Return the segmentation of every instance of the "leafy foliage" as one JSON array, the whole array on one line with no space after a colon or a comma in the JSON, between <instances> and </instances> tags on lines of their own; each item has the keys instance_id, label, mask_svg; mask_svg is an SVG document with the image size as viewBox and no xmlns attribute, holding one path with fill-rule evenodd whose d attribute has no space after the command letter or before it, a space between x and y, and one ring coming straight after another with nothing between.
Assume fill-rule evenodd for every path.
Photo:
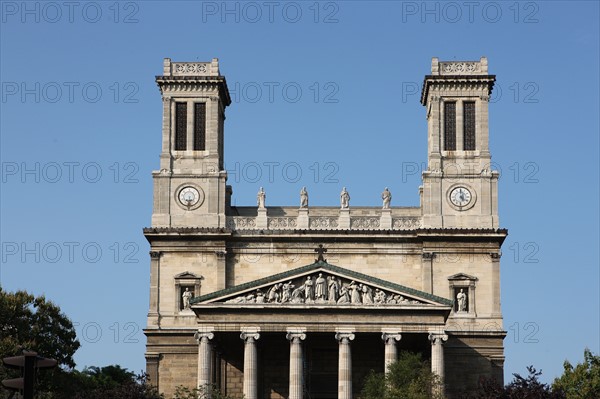
<instances>
[{"instance_id":1,"label":"leafy foliage","mask_svg":"<svg viewBox=\"0 0 600 399\"><path fill-rule=\"evenodd\" d=\"M136 376L117 366L119 370L116 375L120 377L130 374L130 378L118 384L114 385L117 381L111 379L110 375L115 369L106 371L109 374L103 374L97 381L101 386L90 391L78 392L72 399L164 399L164 396L157 391L154 387L148 384L147 375L142 375ZM126 373L121 373L122 369Z\"/></svg>"},{"instance_id":2,"label":"leafy foliage","mask_svg":"<svg viewBox=\"0 0 600 399\"><path fill-rule=\"evenodd\" d=\"M197 388L192 389L182 386L177 386L175 394L173 399L205 399L209 398L214 399L233 399L232 397L224 394L222 394L220 390L213 386L208 386Z\"/></svg>"},{"instance_id":3,"label":"leafy foliage","mask_svg":"<svg viewBox=\"0 0 600 399\"><path fill-rule=\"evenodd\" d=\"M439 388L439 378L431 372L428 362L424 361L419 353L402 352L398 360L390 365L388 373L384 374L371 372L367 377L364 383L361 397L368 399L435 399L442 398Z\"/></svg>"},{"instance_id":4,"label":"leafy foliage","mask_svg":"<svg viewBox=\"0 0 600 399\"><path fill-rule=\"evenodd\" d=\"M527 367L528 373L527 378L517 374L513 374L514 378L512 382L503 387L494 380L481 380L477 392L463 397L473 399L565 399L564 393L559 389L552 389L550 386L539 381L541 371L538 371L532 366Z\"/></svg>"},{"instance_id":5,"label":"leafy foliage","mask_svg":"<svg viewBox=\"0 0 600 399\"><path fill-rule=\"evenodd\" d=\"M553 390L560 390L564 392L567 399L577 399L600 398L600 356L594 355L587 347L584 351L584 361L574 368L569 361L564 362L564 371L562 376L554 380L553 385Z\"/></svg>"},{"instance_id":6,"label":"leafy foliage","mask_svg":"<svg viewBox=\"0 0 600 399\"><path fill-rule=\"evenodd\" d=\"M51 302L46 300L44 296L35 297L24 291L18 291L14 293L5 292L0 286L0 353L1 357L21 355L22 349L34 350L44 357L56 359L62 368L73 368L75 364L73 357L74 353L80 347L73 324L67 316L61 312L60 308Z\"/></svg>"},{"instance_id":7,"label":"leafy foliage","mask_svg":"<svg viewBox=\"0 0 600 399\"><path fill-rule=\"evenodd\" d=\"M528 377L523 377L518 374L513 374L514 380L506 386L505 391L508 396L506 398L517 399L562 399L566 397L560 392L553 392L550 386L540 382L538 378L542 373L538 371L532 366L527 367L528 373Z\"/></svg>"},{"instance_id":8,"label":"leafy foliage","mask_svg":"<svg viewBox=\"0 0 600 399\"><path fill-rule=\"evenodd\" d=\"M23 349L36 351L39 355L57 360L60 368L52 371L43 371L39 373L36 383L36 392L49 392L56 383L53 376L62 374L76 366L72 356L80 346L73 324L67 316L61 312L60 308L43 296L36 297L24 291L6 292L0 286L0 357L20 356ZM19 370L10 370L0 367L0 380L19 377ZM0 399L5 397L9 394L3 389L0 393Z\"/></svg>"}]
</instances>

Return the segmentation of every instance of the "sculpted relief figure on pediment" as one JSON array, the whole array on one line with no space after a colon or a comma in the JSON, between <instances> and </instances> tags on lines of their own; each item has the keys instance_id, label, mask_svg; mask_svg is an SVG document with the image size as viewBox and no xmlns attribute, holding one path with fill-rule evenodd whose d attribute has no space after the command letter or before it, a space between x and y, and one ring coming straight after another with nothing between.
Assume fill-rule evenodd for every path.
<instances>
[{"instance_id":1,"label":"sculpted relief figure on pediment","mask_svg":"<svg viewBox=\"0 0 600 399\"><path fill-rule=\"evenodd\" d=\"M332 274L328 276L320 272L313 275L304 276L284 282L279 282L269 286L259 288L253 291L244 293L225 301L225 303L250 304L278 304L282 305L293 304L316 305L365 305L370 306L427 304L418 300L407 297L401 294L373 287L371 285L340 277Z\"/></svg>"}]
</instances>

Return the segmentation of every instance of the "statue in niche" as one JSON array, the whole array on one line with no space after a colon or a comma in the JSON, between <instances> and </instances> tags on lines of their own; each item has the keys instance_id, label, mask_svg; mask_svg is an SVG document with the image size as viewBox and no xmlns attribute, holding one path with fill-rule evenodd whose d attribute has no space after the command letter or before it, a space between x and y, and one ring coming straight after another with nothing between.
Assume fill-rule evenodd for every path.
<instances>
[{"instance_id":1,"label":"statue in niche","mask_svg":"<svg viewBox=\"0 0 600 399\"><path fill-rule=\"evenodd\" d=\"M350 291L351 295L350 294L352 304L358 304L362 303L362 300L361 287L358 285L353 281L349 284L348 290Z\"/></svg>"},{"instance_id":2,"label":"statue in niche","mask_svg":"<svg viewBox=\"0 0 600 399\"><path fill-rule=\"evenodd\" d=\"M280 290L282 286L282 283L277 283L279 284L276 284L270 288L267 294L267 302L271 303L275 303L279 302L280 296Z\"/></svg>"},{"instance_id":3,"label":"statue in niche","mask_svg":"<svg viewBox=\"0 0 600 399\"><path fill-rule=\"evenodd\" d=\"M458 312L466 312L466 308L467 296L463 289L461 288L459 293L457 295L456 300L457 298L458 308Z\"/></svg>"},{"instance_id":4,"label":"statue in niche","mask_svg":"<svg viewBox=\"0 0 600 399\"><path fill-rule=\"evenodd\" d=\"M362 302L366 304L372 304L374 303L373 298L373 293L372 289L368 286L366 285L360 284L360 286L362 293Z\"/></svg>"},{"instance_id":5,"label":"statue in niche","mask_svg":"<svg viewBox=\"0 0 600 399\"><path fill-rule=\"evenodd\" d=\"M262 186L260 189L257 195L257 204L259 209L265 209L266 194Z\"/></svg>"},{"instance_id":6,"label":"statue in niche","mask_svg":"<svg viewBox=\"0 0 600 399\"><path fill-rule=\"evenodd\" d=\"M337 304L346 304L350 303L350 299L349 290L347 286L342 285L339 290L339 299L337 300Z\"/></svg>"},{"instance_id":7,"label":"statue in niche","mask_svg":"<svg viewBox=\"0 0 600 399\"><path fill-rule=\"evenodd\" d=\"M286 303L290 301L291 301L292 296L292 292L295 286L294 285L291 280L287 283L283 284L282 288L282 292L281 303Z\"/></svg>"},{"instance_id":8,"label":"statue in niche","mask_svg":"<svg viewBox=\"0 0 600 399\"><path fill-rule=\"evenodd\" d=\"M383 209L390 209L390 205L392 197L391 193L388 188L389 187L386 187L381 196L383 201Z\"/></svg>"},{"instance_id":9,"label":"statue in niche","mask_svg":"<svg viewBox=\"0 0 600 399\"><path fill-rule=\"evenodd\" d=\"M304 284L304 292L305 302L313 301L314 299L314 283L310 276L307 276L307 278Z\"/></svg>"},{"instance_id":10,"label":"statue in niche","mask_svg":"<svg viewBox=\"0 0 600 399\"><path fill-rule=\"evenodd\" d=\"M348 209L349 207L350 198L349 194L346 189L344 186L340 195L341 208L344 209Z\"/></svg>"},{"instance_id":11,"label":"statue in niche","mask_svg":"<svg viewBox=\"0 0 600 399\"><path fill-rule=\"evenodd\" d=\"M186 287L185 290L182 295L183 307L183 309L190 309L191 305L190 306L190 301L193 296L193 292L188 289L190 288Z\"/></svg>"},{"instance_id":12,"label":"statue in niche","mask_svg":"<svg viewBox=\"0 0 600 399\"><path fill-rule=\"evenodd\" d=\"M329 302L334 304L337 303L338 298L339 286L338 282L335 277L336 276L331 276L327 278L328 282L328 298Z\"/></svg>"},{"instance_id":13,"label":"statue in niche","mask_svg":"<svg viewBox=\"0 0 600 399\"><path fill-rule=\"evenodd\" d=\"M300 196L300 207L303 208L308 208L308 193L305 186L301 189Z\"/></svg>"},{"instance_id":14,"label":"statue in niche","mask_svg":"<svg viewBox=\"0 0 600 399\"><path fill-rule=\"evenodd\" d=\"M322 275L322 273L320 273L315 281L315 299L318 300L326 300L327 298L327 284L326 280Z\"/></svg>"}]
</instances>

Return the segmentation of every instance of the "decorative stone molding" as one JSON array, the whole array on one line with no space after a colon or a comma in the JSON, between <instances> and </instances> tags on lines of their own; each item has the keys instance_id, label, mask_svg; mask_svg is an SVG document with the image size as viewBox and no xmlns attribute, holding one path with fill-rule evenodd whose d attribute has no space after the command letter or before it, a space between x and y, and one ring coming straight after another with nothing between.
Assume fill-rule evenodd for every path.
<instances>
[{"instance_id":1,"label":"decorative stone molding","mask_svg":"<svg viewBox=\"0 0 600 399\"><path fill-rule=\"evenodd\" d=\"M227 217L226 221L227 227L233 230L239 230L256 229L256 219L253 217Z\"/></svg>"},{"instance_id":2,"label":"decorative stone molding","mask_svg":"<svg viewBox=\"0 0 600 399\"><path fill-rule=\"evenodd\" d=\"M338 217L311 217L309 220L309 228L317 230L322 229L338 229Z\"/></svg>"},{"instance_id":3,"label":"decorative stone molding","mask_svg":"<svg viewBox=\"0 0 600 399\"><path fill-rule=\"evenodd\" d=\"M414 230L422 227L422 221L420 217L406 217L392 218L388 216L391 222L386 222L381 215L375 216L361 216L349 217L349 209L342 209L339 216L328 216L308 217L308 208L300 209L298 217L268 217L265 209L258 209L259 217L239 216L228 216L226 219L226 225L229 230L291 230L301 228L307 228L310 230L342 230L346 229L361 230L389 230L390 228L394 230Z\"/></svg>"},{"instance_id":4,"label":"decorative stone molding","mask_svg":"<svg viewBox=\"0 0 600 399\"><path fill-rule=\"evenodd\" d=\"M351 217L350 222L350 227L353 229L378 229L380 226L380 217Z\"/></svg>"},{"instance_id":5,"label":"decorative stone molding","mask_svg":"<svg viewBox=\"0 0 600 399\"><path fill-rule=\"evenodd\" d=\"M323 306L339 306L343 305L352 306L387 306L410 305L427 305L421 301L399 294L373 287L369 285L333 275L325 275L320 272L313 275L297 277L289 281L277 283L252 292L248 292L225 301L225 303L241 304L276 305L292 305L297 304Z\"/></svg>"},{"instance_id":6,"label":"decorative stone molding","mask_svg":"<svg viewBox=\"0 0 600 399\"><path fill-rule=\"evenodd\" d=\"M413 229L417 229L422 227L422 221L420 217L402 217L400 218L393 218L392 228L398 230Z\"/></svg>"},{"instance_id":7,"label":"decorative stone molding","mask_svg":"<svg viewBox=\"0 0 600 399\"><path fill-rule=\"evenodd\" d=\"M177 62L172 65L172 72L173 76L190 75L197 75L206 74L210 67L210 63L183 62Z\"/></svg>"},{"instance_id":8,"label":"decorative stone molding","mask_svg":"<svg viewBox=\"0 0 600 399\"><path fill-rule=\"evenodd\" d=\"M440 74L444 75L446 74L457 75L464 74L468 74L480 71L480 67L479 63L475 62L441 62L440 65Z\"/></svg>"},{"instance_id":9,"label":"decorative stone molding","mask_svg":"<svg viewBox=\"0 0 600 399\"><path fill-rule=\"evenodd\" d=\"M149 254L152 259L157 259L161 257L162 253L161 251L150 251Z\"/></svg>"},{"instance_id":10,"label":"decorative stone molding","mask_svg":"<svg viewBox=\"0 0 600 399\"><path fill-rule=\"evenodd\" d=\"M268 219L268 229L295 229L297 225L297 219L292 217L273 217Z\"/></svg>"}]
</instances>

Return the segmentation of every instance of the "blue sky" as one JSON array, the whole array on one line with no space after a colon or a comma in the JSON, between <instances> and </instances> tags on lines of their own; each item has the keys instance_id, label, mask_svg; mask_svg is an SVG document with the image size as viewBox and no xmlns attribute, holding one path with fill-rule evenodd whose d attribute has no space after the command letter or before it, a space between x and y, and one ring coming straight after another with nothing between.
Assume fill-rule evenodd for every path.
<instances>
[{"instance_id":1,"label":"blue sky","mask_svg":"<svg viewBox=\"0 0 600 399\"><path fill-rule=\"evenodd\" d=\"M341 186L347 186L354 205L378 205L382 188L389 187L394 196L393 205L418 205L419 174L426 160L426 125L424 108L419 103L420 85L434 55L442 60L475 60L487 55L490 73L498 75L490 107L490 144L495 168L501 171L499 201L501 226L509 229L501 264L507 378L531 364L543 371L546 382L561 373L563 360L581 361L585 346L599 353L599 9L598 2L403 2L399 1L283 2L99 1L74 3L2 1L0 79L2 83L0 124L2 166L0 283L5 290L24 289L53 299L76 324L82 346L76 355L77 366L118 364L138 372L144 368L144 329L149 289L149 248L141 230L150 224L152 198L151 171L158 168L161 134L161 99L153 77L162 73L163 57L179 61L206 61L218 56L234 101L227 111L225 159L236 205L253 205L259 185L266 188L268 205L297 204L299 188L307 185L313 205L336 205Z\"/></svg>"}]
</instances>

